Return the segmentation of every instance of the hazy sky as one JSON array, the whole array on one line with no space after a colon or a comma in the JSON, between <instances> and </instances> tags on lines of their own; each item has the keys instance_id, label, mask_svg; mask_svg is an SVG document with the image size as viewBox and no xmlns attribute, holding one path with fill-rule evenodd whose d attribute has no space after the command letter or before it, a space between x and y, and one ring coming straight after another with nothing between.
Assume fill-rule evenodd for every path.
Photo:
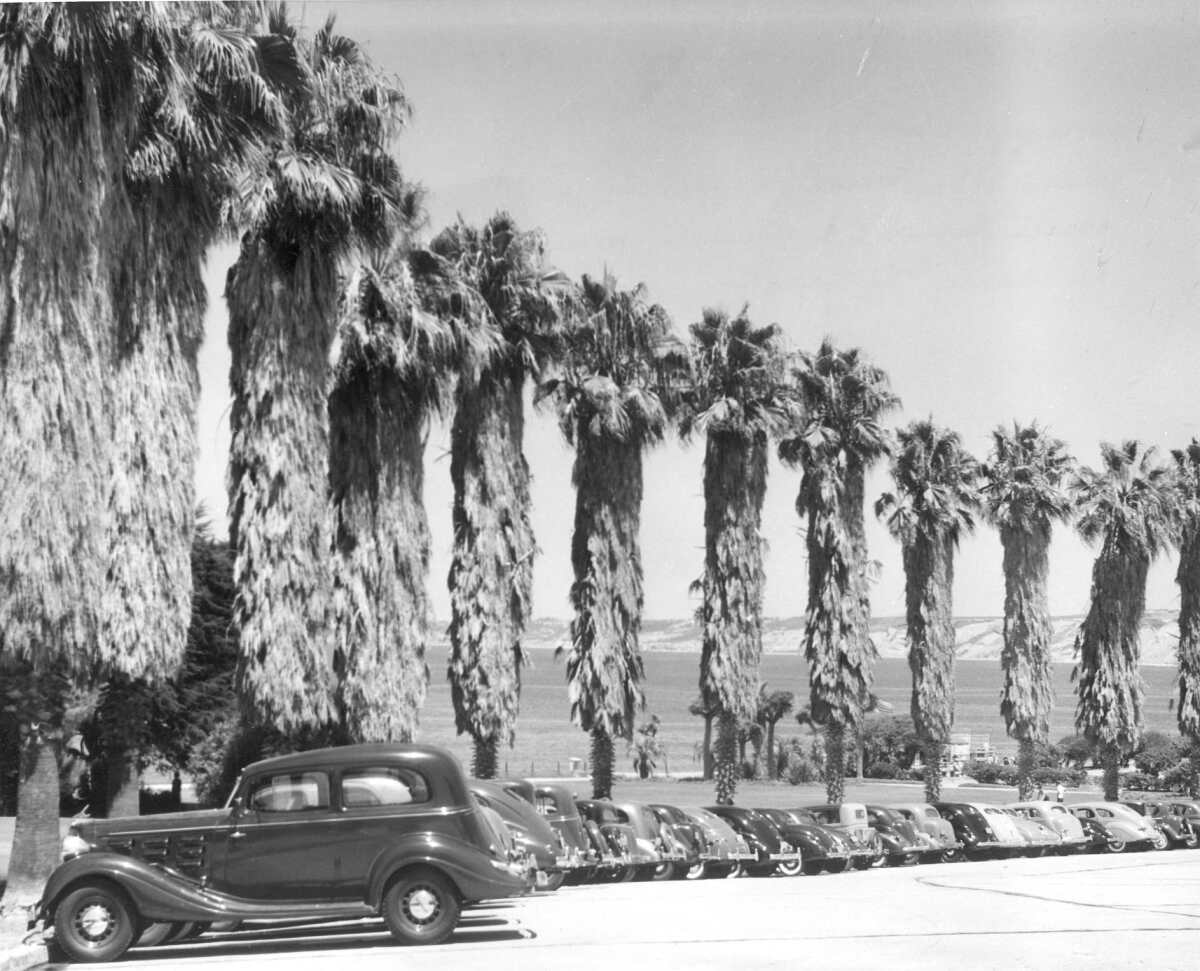
<instances>
[{"instance_id":1,"label":"hazy sky","mask_svg":"<svg viewBox=\"0 0 1200 971\"><path fill-rule=\"evenodd\" d=\"M997 423L1037 418L1091 465L1101 441L1137 437L1167 452L1200 432L1195 376L1200 370L1200 213L1200 28L1194 3L641 3L309 3L300 9L310 28L335 9L340 30L365 42L375 59L401 78L416 111L396 150L406 173L427 187L433 233L460 214L479 223L500 208L546 233L550 260L573 277L609 268L624 286L643 281L683 332L707 305L735 312L746 302L756 323L779 322L795 348L812 348L827 333L840 345L857 345L888 372L905 405L895 423L928 416L961 432L968 447L983 459ZM702 565L702 448L667 444L649 457L642 535L648 617L686 617L695 606L686 590ZM534 524L540 545L534 604L536 614L566 616L573 500L570 456L550 415L530 415L526 448L534 474ZM200 495L212 510L223 510L228 427L223 277L234 252L225 247L211 260L209 332L202 360ZM765 510L768 615L797 615L804 611L803 537L793 506L799 474L773 463ZM986 528L963 544L956 563L956 614L999 615L1004 604L999 540ZM426 497L435 545L430 587L439 617L448 613L445 583L451 539L448 435L436 426L430 434ZM1093 552L1061 529L1052 548L1051 608L1058 614L1086 610ZM904 612L899 548L872 520L870 550L884 565L872 606L880 617ZM1178 606L1171 557L1151 571L1149 607ZM871 500L890 483L882 467L867 483Z\"/></svg>"}]
</instances>

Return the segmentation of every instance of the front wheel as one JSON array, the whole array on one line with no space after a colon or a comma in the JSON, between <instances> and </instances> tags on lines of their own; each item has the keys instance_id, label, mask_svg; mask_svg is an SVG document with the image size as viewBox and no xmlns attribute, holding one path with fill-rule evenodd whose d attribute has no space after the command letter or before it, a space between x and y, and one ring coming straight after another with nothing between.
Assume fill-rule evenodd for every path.
<instances>
[{"instance_id":1,"label":"front wheel","mask_svg":"<svg viewBox=\"0 0 1200 971\"><path fill-rule=\"evenodd\" d=\"M825 871L831 874L843 873L849 869L850 863L848 859L843 858L839 859L833 859L827 860L824 864Z\"/></svg>"},{"instance_id":2,"label":"front wheel","mask_svg":"<svg viewBox=\"0 0 1200 971\"><path fill-rule=\"evenodd\" d=\"M456 927L461 907L456 891L445 877L433 870L421 869L405 872L390 886L383 899L382 914L389 931L397 940L406 945L429 945L441 943L447 939Z\"/></svg>"},{"instance_id":3,"label":"front wheel","mask_svg":"<svg viewBox=\"0 0 1200 971\"><path fill-rule=\"evenodd\" d=\"M955 862L962 859L961 852L957 849L944 849L940 855L940 862L947 863Z\"/></svg>"},{"instance_id":4,"label":"front wheel","mask_svg":"<svg viewBox=\"0 0 1200 971\"><path fill-rule=\"evenodd\" d=\"M540 889L549 892L557 891L564 883L567 875L564 871L557 871L548 873L544 884Z\"/></svg>"},{"instance_id":5,"label":"front wheel","mask_svg":"<svg viewBox=\"0 0 1200 971\"><path fill-rule=\"evenodd\" d=\"M803 871L803 864L801 859L799 859L781 862L777 864L777 871L783 876L791 877L801 875Z\"/></svg>"},{"instance_id":6,"label":"front wheel","mask_svg":"<svg viewBox=\"0 0 1200 971\"><path fill-rule=\"evenodd\" d=\"M1125 851L1127 845L1126 841L1114 838L1111 838L1106 842L1105 847L1106 851L1110 853L1121 853Z\"/></svg>"},{"instance_id":7,"label":"front wheel","mask_svg":"<svg viewBox=\"0 0 1200 971\"><path fill-rule=\"evenodd\" d=\"M127 951L138 935L136 913L125 894L113 886L97 883L80 886L65 896L54 910L55 942L72 961L87 962L107 962L116 960Z\"/></svg>"},{"instance_id":8,"label":"front wheel","mask_svg":"<svg viewBox=\"0 0 1200 971\"><path fill-rule=\"evenodd\" d=\"M1167 850L1170 846L1170 841L1165 832L1160 830L1156 832L1152 845L1153 849L1158 850Z\"/></svg>"}]
</instances>

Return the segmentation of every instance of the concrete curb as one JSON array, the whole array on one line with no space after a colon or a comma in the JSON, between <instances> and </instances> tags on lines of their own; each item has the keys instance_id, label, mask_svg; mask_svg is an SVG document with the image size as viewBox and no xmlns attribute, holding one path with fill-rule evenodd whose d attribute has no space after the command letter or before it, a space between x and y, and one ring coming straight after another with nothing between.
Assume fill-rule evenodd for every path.
<instances>
[{"instance_id":1,"label":"concrete curb","mask_svg":"<svg viewBox=\"0 0 1200 971\"><path fill-rule=\"evenodd\" d=\"M0 971L24 971L49 962L47 947L44 943L35 943L31 944L23 944L0 951Z\"/></svg>"}]
</instances>

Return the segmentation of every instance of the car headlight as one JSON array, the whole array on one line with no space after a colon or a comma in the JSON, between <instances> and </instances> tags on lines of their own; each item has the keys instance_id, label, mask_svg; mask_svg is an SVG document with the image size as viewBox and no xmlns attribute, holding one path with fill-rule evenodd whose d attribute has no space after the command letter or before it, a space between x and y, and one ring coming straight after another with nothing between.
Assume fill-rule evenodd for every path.
<instances>
[{"instance_id":1,"label":"car headlight","mask_svg":"<svg viewBox=\"0 0 1200 971\"><path fill-rule=\"evenodd\" d=\"M61 846L62 858L65 860L69 860L91 851L91 844L75 833L70 832L63 838Z\"/></svg>"}]
</instances>

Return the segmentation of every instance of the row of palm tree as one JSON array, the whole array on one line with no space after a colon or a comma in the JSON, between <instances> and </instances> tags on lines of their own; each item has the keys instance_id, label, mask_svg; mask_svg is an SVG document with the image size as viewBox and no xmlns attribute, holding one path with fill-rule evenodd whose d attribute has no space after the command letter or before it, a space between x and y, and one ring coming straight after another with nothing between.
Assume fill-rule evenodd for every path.
<instances>
[{"instance_id":1,"label":"row of palm tree","mask_svg":"<svg viewBox=\"0 0 1200 971\"><path fill-rule=\"evenodd\" d=\"M905 549L914 715L931 752L952 723L951 592L954 544L981 500L1013 547L1005 636L1014 672L1005 689L1006 718L1023 743L1045 734L1045 559L1059 478L1044 470L1026 495L1024 429L982 470L985 500L972 499L976 471L956 436L923 422L893 438L882 419L899 404L882 369L826 340L814 354L789 354L778 327L707 309L682 343L641 286L622 291L609 274L574 284L546 263L544 240L501 212L480 229L458 222L423 246L421 196L391 155L409 110L400 82L382 73L330 21L308 38L277 8L256 4L9 5L0 10L0 272L4 273L0 427L0 654L9 683L27 683L18 820L8 899L36 898L57 842L57 759L68 713L115 676L151 685L180 664L190 607L197 350L203 317L202 258L221 231L241 234L240 252L227 280L232 395L229 488L239 650L238 688L251 726L285 734L293 743L414 738L427 683L429 531L422 500L425 433L432 416L452 414L453 523L449 675L458 731L472 736L476 774L495 774L498 748L514 740L536 549L523 444L527 385L553 404L576 455L571 640L565 647L571 717L592 737L595 794L610 794L614 740L629 738L642 705L640 515L643 453L674 426L684 442L704 436L705 555L700 592L700 695L717 722L717 799L731 802L737 782L737 726L758 709L764 572L761 518L771 444L801 475L796 509L807 525L806 653L812 720L824 728L830 765L838 765L870 702L875 650L869 635L871 577L865 534L865 472L892 453L897 491L879 507ZM1081 530L1103 540L1090 616L1080 632L1080 725L1115 749L1137 732L1136 635L1148 558L1177 537L1181 500L1134 500L1180 490L1137 450L1106 450L1106 470L1078 486ZM1181 724L1199 724L1196 661L1181 662ZM831 772L829 798L841 801L841 774Z\"/></svg>"}]
</instances>

